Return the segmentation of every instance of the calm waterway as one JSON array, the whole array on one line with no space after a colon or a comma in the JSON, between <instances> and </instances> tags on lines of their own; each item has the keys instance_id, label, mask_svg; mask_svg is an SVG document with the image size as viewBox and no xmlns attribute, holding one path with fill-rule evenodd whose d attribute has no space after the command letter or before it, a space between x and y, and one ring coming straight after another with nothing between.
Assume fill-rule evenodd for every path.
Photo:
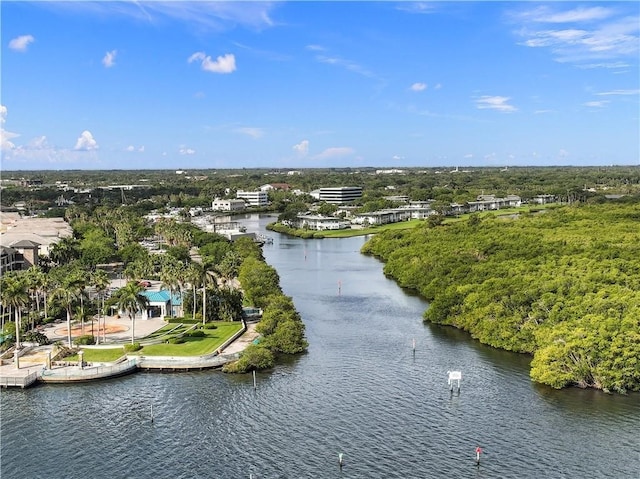
<instances>
[{"instance_id":1,"label":"calm waterway","mask_svg":"<svg viewBox=\"0 0 640 479\"><path fill-rule=\"evenodd\" d=\"M234 376L215 371L170 374L142 373L103 382L66 386L45 385L23 390L1 390L1 478L8 478L308 478L640 478L640 395L617 396L581 390L556 391L530 383L527 357L486 348L457 331L422 324L421 315L427 304L419 298L407 294L382 275L382 263L358 253L366 238L305 240L266 233L275 240L264 247L265 258L278 270L284 291L292 297L306 324L309 352L258 375L256 391L250 375ZM462 370L461 392L450 394L447 383L447 370ZM268 218L253 216L243 220L250 231L263 231ZM474 450L479 444L483 449L482 464L476 468ZM344 453L344 468L340 472L337 455Z\"/></svg>"}]
</instances>

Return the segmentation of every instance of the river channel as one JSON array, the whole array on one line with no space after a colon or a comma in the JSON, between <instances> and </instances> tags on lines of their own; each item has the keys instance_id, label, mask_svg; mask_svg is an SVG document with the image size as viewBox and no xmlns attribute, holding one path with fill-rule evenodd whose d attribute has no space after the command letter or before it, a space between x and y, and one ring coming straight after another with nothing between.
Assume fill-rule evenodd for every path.
<instances>
[{"instance_id":1,"label":"river channel","mask_svg":"<svg viewBox=\"0 0 640 479\"><path fill-rule=\"evenodd\" d=\"M609 395L595 391L573 389L557 391L530 382L527 357L484 347L457 330L422 324L425 301L406 293L383 275L381 262L358 253L367 238L304 240L267 232L274 242L263 247L266 260L277 269L285 294L292 296L306 326L309 352L281 363L273 371L258 373L255 390L251 375L226 375L218 371L167 374L141 373L107 381L74 385L43 385L23 390L1 390L1 478L113 478L222 478L640 478L640 395ZM263 232L270 218L253 216L242 219L249 231ZM451 393L447 384L447 371L462 371L461 389ZM479 467L475 462L475 447L483 448ZM344 468L338 467L338 454L343 453Z\"/></svg>"}]
</instances>

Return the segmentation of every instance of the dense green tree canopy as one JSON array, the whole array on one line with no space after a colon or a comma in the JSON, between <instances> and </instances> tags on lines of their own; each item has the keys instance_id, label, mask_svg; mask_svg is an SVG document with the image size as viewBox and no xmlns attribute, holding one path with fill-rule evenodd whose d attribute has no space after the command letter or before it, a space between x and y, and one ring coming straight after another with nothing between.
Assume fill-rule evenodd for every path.
<instances>
[{"instance_id":1,"label":"dense green tree canopy","mask_svg":"<svg viewBox=\"0 0 640 479\"><path fill-rule=\"evenodd\" d=\"M514 218L489 218L379 234L363 247L363 252L376 255L386 261L384 273L396 279L400 285L417 291L431 302L425 314L425 320L462 328L482 342L499 348L533 354L531 375L534 380L556 387L578 385L619 391L640 390L640 206L607 204L577 207L564 207L541 214Z\"/></svg>"}]
</instances>

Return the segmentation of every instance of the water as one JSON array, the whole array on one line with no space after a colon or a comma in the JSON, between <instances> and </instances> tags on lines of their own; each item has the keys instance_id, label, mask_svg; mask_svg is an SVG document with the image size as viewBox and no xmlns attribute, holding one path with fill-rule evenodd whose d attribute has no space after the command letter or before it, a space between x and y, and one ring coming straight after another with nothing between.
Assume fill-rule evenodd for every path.
<instances>
[{"instance_id":1,"label":"water","mask_svg":"<svg viewBox=\"0 0 640 479\"><path fill-rule=\"evenodd\" d=\"M456 330L423 325L421 315L427 305L417 297L406 294L382 274L382 264L357 252L366 239L304 240L270 234L275 242L264 247L266 259L278 270L285 293L292 296L307 326L309 353L288 360L272 371L259 373L255 392L251 375L233 376L214 371L169 374L141 373L104 382L65 386L44 385L25 390L3 390L1 396L1 478L256 478L607 478L640 477L640 396L616 396L585 390L556 391L530 383L527 357L483 347ZM461 394L448 392L447 370L462 370ZM260 231L268 219L255 217L245 219L248 230ZM479 444L484 450L480 467L475 466L474 449ZM337 455L344 453L345 466L340 472Z\"/></svg>"}]
</instances>

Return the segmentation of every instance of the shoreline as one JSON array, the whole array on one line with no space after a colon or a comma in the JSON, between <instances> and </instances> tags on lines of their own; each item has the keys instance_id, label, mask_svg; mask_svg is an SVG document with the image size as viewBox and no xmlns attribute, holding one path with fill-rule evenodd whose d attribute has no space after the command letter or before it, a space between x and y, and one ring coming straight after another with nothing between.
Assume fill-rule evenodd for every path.
<instances>
[{"instance_id":1,"label":"shoreline","mask_svg":"<svg viewBox=\"0 0 640 479\"><path fill-rule=\"evenodd\" d=\"M245 328L240 334L230 340L229 344L224 345L212 354L200 356L174 356L170 357L158 356L145 356L141 354L123 354L123 359L109 363L82 366L74 365L55 366L50 369L46 369L47 353L54 345L40 346L33 349L33 353L21 357L20 362L26 365L16 368L13 362L0 365L0 388L16 387L25 388L31 386L35 383L71 383L88 382L114 378L138 372L175 372L211 369L218 369L225 365L238 359L241 352L253 342L259 335L255 330L256 323L248 323ZM53 329L57 329L60 325L53 325Z\"/></svg>"}]
</instances>

